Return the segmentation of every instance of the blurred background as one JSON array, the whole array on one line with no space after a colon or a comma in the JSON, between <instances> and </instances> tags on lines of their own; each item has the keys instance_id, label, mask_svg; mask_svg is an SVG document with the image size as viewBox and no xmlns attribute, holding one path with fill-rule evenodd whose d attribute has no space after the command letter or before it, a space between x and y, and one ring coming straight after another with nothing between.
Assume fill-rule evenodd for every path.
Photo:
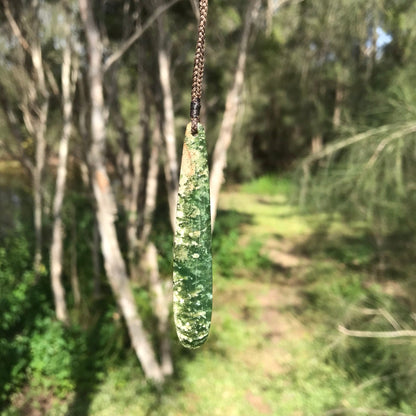
<instances>
[{"instance_id":1,"label":"blurred background","mask_svg":"<svg viewBox=\"0 0 416 416\"><path fill-rule=\"evenodd\" d=\"M0 414L5 415L149 415L410 416L416 414L416 261L416 3L411 0L213 0L209 1L204 87L201 119L206 128L211 175L213 215L214 308L211 334L206 344L198 350L186 350L178 343L171 314L172 234L182 141L189 116L191 77L199 14L197 0L0 0Z\"/></svg>"}]
</instances>

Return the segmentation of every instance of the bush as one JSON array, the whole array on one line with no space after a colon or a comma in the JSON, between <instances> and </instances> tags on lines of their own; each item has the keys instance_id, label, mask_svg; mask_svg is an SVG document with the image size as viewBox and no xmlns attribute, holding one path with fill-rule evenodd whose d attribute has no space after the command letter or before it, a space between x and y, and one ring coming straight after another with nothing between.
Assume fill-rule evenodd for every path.
<instances>
[{"instance_id":1,"label":"bush","mask_svg":"<svg viewBox=\"0 0 416 416\"><path fill-rule=\"evenodd\" d=\"M35 286L35 276L30 266L31 257L29 245L24 235L22 227L18 227L14 236L5 238L0 247L0 291L1 295L0 302L0 361L2 365L2 371L0 371L0 406L6 402L9 396L25 379L25 369L30 359L29 344L30 334L39 312L45 305L45 298L42 294L40 286Z\"/></svg>"},{"instance_id":2,"label":"bush","mask_svg":"<svg viewBox=\"0 0 416 416\"><path fill-rule=\"evenodd\" d=\"M82 338L73 336L70 331L65 329L62 324L49 317L46 317L38 322L36 330L32 335L30 341L30 349L31 357L29 366L30 384L34 387L38 387L53 391L59 397L63 397L74 389L74 383L72 379L72 370L75 354L79 354L81 345Z\"/></svg>"}]
</instances>

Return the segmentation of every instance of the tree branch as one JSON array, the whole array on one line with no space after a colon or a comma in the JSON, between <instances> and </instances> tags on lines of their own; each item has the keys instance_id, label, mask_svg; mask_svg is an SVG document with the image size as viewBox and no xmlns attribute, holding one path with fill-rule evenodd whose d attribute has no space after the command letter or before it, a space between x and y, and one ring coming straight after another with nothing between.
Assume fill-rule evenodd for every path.
<instances>
[{"instance_id":1,"label":"tree branch","mask_svg":"<svg viewBox=\"0 0 416 416\"><path fill-rule=\"evenodd\" d=\"M401 326L400 325L397 321L388 311L383 308L380 308L379 311L382 316L389 322L396 331L398 331L402 330Z\"/></svg>"},{"instance_id":2,"label":"tree branch","mask_svg":"<svg viewBox=\"0 0 416 416\"><path fill-rule=\"evenodd\" d=\"M392 131L396 131L389 137L385 140L393 140L408 134L416 132L416 125L414 122L410 122L403 125L385 125L377 128L371 129L367 131L350 137L327 146L321 151L304 158L303 164L308 164L321 159L358 142L368 139L377 135L390 133Z\"/></svg>"},{"instance_id":3,"label":"tree branch","mask_svg":"<svg viewBox=\"0 0 416 416\"><path fill-rule=\"evenodd\" d=\"M342 408L332 409L326 412L323 416L335 416L339 415L340 416L345 415L347 411L349 415L350 414L363 414L367 416L371 415L378 416L385 416L388 414L394 416L415 416L414 414L404 413L403 412L389 413L383 410L366 408L362 407L356 408L346 408Z\"/></svg>"},{"instance_id":4,"label":"tree branch","mask_svg":"<svg viewBox=\"0 0 416 416\"><path fill-rule=\"evenodd\" d=\"M164 5L158 7L155 11L146 22L143 26L141 26L136 30L134 34L129 37L118 49L118 50L108 57L103 65L103 72L106 72L117 60L121 58L134 43L136 41L144 34L146 30L150 28L152 24L156 21L158 17L175 4L182 0L171 0L170 2Z\"/></svg>"},{"instance_id":5,"label":"tree branch","mask_svg":"<svg viewBox=\"0 0 416 416\"><path fill-rule=\"evenodd\" d=\"M28 42L23 35L10 9L9 2L8 0L3 0L4 12L8 22L14 34L25 51L31 54L31 48Z\"/></svg>"},{"instance_id":6,"label":"tree branch","mask_svg":"<svg viewBox=\"0 0 416 416\"><path fill-rule=\"evenodd\" d=\"M348 329L341 325L338 325L338 331L348 336L362 338L388 338L411 337L416 337L416 330L407 330L385 331L366 331L352 330Z\"/></svg>"}]
</instances>

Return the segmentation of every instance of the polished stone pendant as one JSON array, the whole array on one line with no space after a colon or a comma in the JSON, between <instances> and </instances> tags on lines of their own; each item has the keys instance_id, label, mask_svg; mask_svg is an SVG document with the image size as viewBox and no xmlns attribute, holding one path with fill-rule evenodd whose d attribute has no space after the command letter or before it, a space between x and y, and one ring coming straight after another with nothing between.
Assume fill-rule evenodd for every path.
<instances>
[{"instance_id":1,"label":"polished stone pendant","mask_svg":"<svg viewBox=\"0 0 416 416\"><path fill-rule=\"evenodd\" d=\"M208 160L204 127L198 123L198 132L194 137L191 132L191 124L188 124L184 141L180 176L173 253L173 306L175 323L178 337L183 346L189 348L196 348L203 344L208 336L211 323L212 305L212 277L211 226L209 180Z\"/></svg>"}]
</instances>

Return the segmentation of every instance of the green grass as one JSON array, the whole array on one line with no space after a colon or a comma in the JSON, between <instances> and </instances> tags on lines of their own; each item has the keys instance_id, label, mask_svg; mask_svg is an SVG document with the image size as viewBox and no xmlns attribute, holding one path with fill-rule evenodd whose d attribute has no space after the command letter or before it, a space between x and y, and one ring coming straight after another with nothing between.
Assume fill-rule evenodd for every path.
<instances>
[{"instance_id":1,"label":"green grass","mask_svg":"<svg viewBox=\"0 0 416 416\"><path fill-rule=\"evenodd\" d=\"M130 415L177 416L188 415L211 416L242 416L273 415L284 416L369 415L373 413L383 415L412 414L416 397L416 373L414 344L403 342L399 344L386 341L347 338L336 331L339 323L364 328L388 329L390 325L381 319L362 318L362 308L387 308L395 314L403 325L412 325L408 318L410 297L398 301L394 295L385 290L385 282L374 282L374 249L363 226L351 227L340 222L324 223L322 216L305 216L289 203L287 197L290 184L267 177L242 187L242 191L225 192L220 198L220 210L214 236L214 304L212 330L206 345L195 351L183 351L173 334L176 373L160 393L145 382L138 362L131 349L123 357L102 369L88 395L78 390L78 402L71 394L66 401L49 412L55 415L92 415L97 416ZM282 267L276 259L264 250L271 241L281 250L299 258L299 265L289 268Z\"/></svg>"},{"instance_id":2,"label":"green grass","mask_svg":"<svg viewBox=\"0 0 416 416\"><path fill-rule=\"evenodd\" d=\"M286 196L290 195L293 191L293 182L289 179L285 177L281 176L273 175L265 175L260 177L242 185L241 188L241 192L249 194L260 195L268 195L272 196L275 195Z\"/></svg>"},{"instance_id":3,"label":"green grass","mask_svg":"<svg viewBox=\"0 0 416 416\"><path fill-rule=\"evenodd\" d=\"M132 376L124 382L121 390L113 385L120 372L117 368L102 385L91 406L92 414L102 416L115 414L140 415L237 415L321 416L326 414L357 415L377 409L387 415L410 409L409 400L391 406L392 385L383 389L369 378L383 377L381 372L358 374L351 370L350 362L347 358L351 353L359 366L368 358L368 353L353 350L354 340L346 339L336 331L337 321L348 317L348 307L362 302L366 305L380 306L388 297L377 297L380 287L365 285L370 276L368 269L372 262L373 250L362 228L352 229L341 223L334 223L326 228L325 235L315 235L315 227L323 222L323 217L304 216L287 202L290 183L271 177L265 177L243 186L240 192L235 191L222 194L220 204L221 209L214 237L214 258L215 298L212 332L206 346L199 350L181 357L178 364L178 377L169 384L163 394L157 398ZM283 270L273 270L273 263L259 253L262 247L269 238L293 243L298 254L307 258L307 264L288 277ZM290 285L291 277L295 279L291 291L299 295L301 303L293 306L284 296L278 297L265 307L262 303L270 294L279 291L283 281ZM380 359L384 350L382 345L376 343ZM258 279L265 274L272 276L267 280ZM267 317L269 308L273 309L274 316ZM269 337L274 330L278 335ZM370 344L361 340L361 344Z\"/></svg>"}]
</instances>

